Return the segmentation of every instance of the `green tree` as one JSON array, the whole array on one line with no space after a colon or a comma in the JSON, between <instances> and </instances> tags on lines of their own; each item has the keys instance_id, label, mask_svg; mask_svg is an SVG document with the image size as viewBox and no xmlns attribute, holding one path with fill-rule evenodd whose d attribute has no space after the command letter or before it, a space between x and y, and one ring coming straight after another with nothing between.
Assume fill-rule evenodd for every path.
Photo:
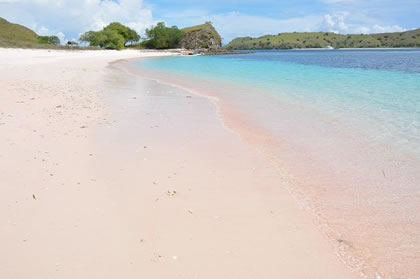
<instances>
[{"instance_id":1,"label":"green tree","mask_svg":"<svg viewBox=\"0 0 420 279\"><path fill-rule=\"evenodd\" d=\"M115 22L105 27L102 31L89 31L80 36L80 41L84 42L88 42L92 46L98 46L102 48L113 49L122 49L129 43L133 43L138 41L141 37L135 31L119 23Z\"/></svg>"},{"instance_id":2,"label":"green tree","mask_svg":"<svg viewBox=\"0 0 420 279\"><path fill-rule=\"evenodd\" d=\"M152 26L150 29L146 29L146 33L148 40L144 42L144 45L149 48L162 49L174 48L178 47L181 39L184 33L175 26L169 27L165 27L165 23L159 22L156 26Z\"/></svg>"},{"instance_id":3,"label":"green tree","mask_svg":"<svg viewBox=\"0 0 420 279\"><path fill-rule=\"evenodd\" d=\"M108 32L110 31L115 32L122 36L124 39L124 46L125 46L129 43L133 43L138 41L140 40L140 36L133 30L128 27L121 24L117 22L113 22L103 29Z\"/></svg>"},{"instance_id":4,"label":"green tree","mask_svg":"<svg viewBox=\"0 0 420 279\"><path fill-rule=\"evenodd\" d=\"M60 45L60 39L56 36L38 36L38 42L42 44L49 44L56 45Z\"/></svg>"}]
</instances>

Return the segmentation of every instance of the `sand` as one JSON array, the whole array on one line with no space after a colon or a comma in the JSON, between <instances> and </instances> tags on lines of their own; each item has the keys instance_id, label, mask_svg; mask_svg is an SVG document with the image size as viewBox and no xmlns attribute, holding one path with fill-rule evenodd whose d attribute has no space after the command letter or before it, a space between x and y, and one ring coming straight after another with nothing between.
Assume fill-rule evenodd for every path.
<instances>
[{"instance_id":1,"label":"sand","mask_svg":"<svg viewBox=\"0 0 420 279\"><path fill-rule=\"evenodd\" d=\"M180 89L137 77L109 64L116 60L170 54L158 52L122 51L94 51L78 52L0 49L0 218L2 225L0 232L0 278L254 278L360 278L358 274L344 265L336 254L333 246L317 227L311 215L295 201L287 189L286 181L262 154L226 127L218 115L217 102Z\"/></svg>"}]
</instances>

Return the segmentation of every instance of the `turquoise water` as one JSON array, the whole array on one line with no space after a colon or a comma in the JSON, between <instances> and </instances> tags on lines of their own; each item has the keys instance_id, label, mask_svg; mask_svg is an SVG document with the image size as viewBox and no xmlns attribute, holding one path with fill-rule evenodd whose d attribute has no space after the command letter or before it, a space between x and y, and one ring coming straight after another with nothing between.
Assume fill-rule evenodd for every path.
<instances>
[{"instance_id":1,"label":"turquoise water","mask_svg":"<svg viewBox=\"0 0 420 279\"><path fill-rule=\"evenodd\" d=\"M144 74L151 68L151 78L202 92L223 100L218 106L226 106L221 112L227 112L224 118L230 118L232 110L235 114L230 120L239 119L232 129L247 136L251 133L257 133L255 142L280 166L279 170L287 179L290 191L305 208L309 208L315 215L320 227L337 247L337 252L348 265L364 274L369 278L417 278L420 273L420 136L420 49L407 50L336 50L298 51L260 51L249 54L217 56L171 57L146 59L136 62Z\"/></svg>"},{"instance_id":2,"label":"turquoise water","mask_svg":"<svg viewBox=\"0 0 420 279\"><path fill-rule=\"evenodd\" d=\"M370 136L395 145L409 153L420 158L420 50L335 50L333 51L270 51L239 55L217 56L171 57L144 60L139 63L143 66L168 72L174 72L200 78L225 81L261 88L260 94L272 94L288 98L291 102L309 105L332 117L344 119L348 125L366 130Z\"/></svg>"}]
</instances>

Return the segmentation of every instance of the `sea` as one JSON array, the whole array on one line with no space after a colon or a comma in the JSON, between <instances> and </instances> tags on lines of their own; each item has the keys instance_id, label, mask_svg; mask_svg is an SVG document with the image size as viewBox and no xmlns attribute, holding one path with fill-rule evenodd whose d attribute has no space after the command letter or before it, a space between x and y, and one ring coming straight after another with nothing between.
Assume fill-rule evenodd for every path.
<instances>
[{"instance_id":1,"label":"sea","mask_svg":"<svg viewBox=\"0 0 420 279\"><path fill-rule=\"evenodd\" d=\"M136 67L154 79L187 89L197 94L209 97L219 108L220 117L227 127L238 134L247 142L264 152L284 178L277 187L287 187L300 206L312 214L321 231L331 242L340 258L351 268L366 278L420 278L420 49L360 49L355 50L277 50L245 52L233 55L207 56L178 56L144 59L135 62Z\"/></svg>"}]
</instances>

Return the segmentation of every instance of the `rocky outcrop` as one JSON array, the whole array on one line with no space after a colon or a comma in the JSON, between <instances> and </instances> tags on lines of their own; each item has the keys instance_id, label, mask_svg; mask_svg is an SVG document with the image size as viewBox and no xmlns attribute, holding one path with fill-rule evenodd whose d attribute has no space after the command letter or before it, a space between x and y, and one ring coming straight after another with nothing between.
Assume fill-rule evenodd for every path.
<instances>
[{"instance_id":1,"label":"rocky outcrop","mask_svg":"<svg viewBox=\"0 0 420 279\"><path fill-rule=\"evenodd\" d=\"M180 43L180 47L187 49L199 49L216 50L221 49L222 45L222 40L219 34L210 22L206 22L205 24L200 25L186 28L182 29L183 33L183 36Z\"/></svg>"}]
</instances>

